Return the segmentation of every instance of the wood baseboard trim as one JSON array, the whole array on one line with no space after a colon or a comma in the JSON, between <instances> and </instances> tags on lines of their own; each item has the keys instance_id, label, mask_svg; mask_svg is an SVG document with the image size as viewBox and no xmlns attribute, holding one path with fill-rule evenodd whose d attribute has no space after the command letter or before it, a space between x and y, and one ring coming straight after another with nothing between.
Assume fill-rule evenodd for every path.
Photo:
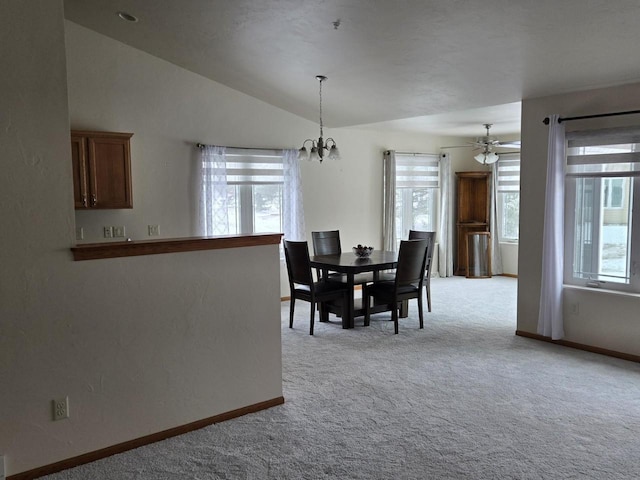
<instances>
[{"instance_id":1,"label":"wood baseboard trim","mask_svg":"<svg viewBox=\"0 0 640 480\"><path fill-rule=\"evenodd\" d=\"M7 476L7 480L30 480L88 463L146 445L197 430L210 425L239 417L248 414L253 413L279 405L284 404L284 397L280 396L273 399L261 402L190 423L145 436L71 458L58 462L13 475Z\"/></svg>"},{"instance_id":2,"label":"wood baseboard trim","mask_svg":"<svg viewBox=\"0 0 640 480\"><path fill-rule=\"evenodd\" d=\"M499 275L502 276L513 278L518 278L518 275L515 274L503 273Z\"/></svg>"},{"instance_id":3,"label":"wood baseboard trim","mask_svg":"<svg viewBox=\"0 0 640 480\"><path fill-rule=\"evenodd\" d=\"M640 363L640 356L634 355L593 346L564 340L553 340L549 337L546 337L541 335L519 330L516 330L516 335L524 337L556 344L568 347L599 354L617 358L638 363Z\"/></svg>"}]
</instances>

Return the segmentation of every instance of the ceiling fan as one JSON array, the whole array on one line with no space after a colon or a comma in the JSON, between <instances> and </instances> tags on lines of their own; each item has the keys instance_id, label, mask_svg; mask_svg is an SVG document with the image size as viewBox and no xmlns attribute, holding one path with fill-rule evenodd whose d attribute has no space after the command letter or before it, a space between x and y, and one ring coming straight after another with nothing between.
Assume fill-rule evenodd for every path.
<instances>
[{"instance_id":1,"label":"ceiling fan","mask_svg":"<svg viewBox=\"0 0 640 480\"><path fill-rule=\"evenodd\" d=\"M489 135L492 124L488 124L483 124L486 129L486 136L478 137L475 142L470 142L466 145L443 147L441 148L450 148L475 147L474 150L481 149L481 152L474 156L475 160L485 165L495 163L499 157L498 153L492 151L496 148L511 148L520 149L520 141L515 141L501 142L494 136Z\"/></svg>"}]
</instances>

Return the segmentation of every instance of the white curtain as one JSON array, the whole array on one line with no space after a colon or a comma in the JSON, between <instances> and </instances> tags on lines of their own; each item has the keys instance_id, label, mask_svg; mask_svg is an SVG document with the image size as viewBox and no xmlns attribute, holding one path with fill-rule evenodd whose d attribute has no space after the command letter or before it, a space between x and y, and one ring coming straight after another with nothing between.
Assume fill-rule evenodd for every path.
<instances>
[{"instance_id":1,"label":"white curtain","mask_svg":"<svg viewBox=\"0 0 640 480\"><path fill-rule=\"evenodd\" d=\"M396 161L394 150L388 150L384 152L383 174L384 176L384 200L383 223L383 250L392 251L397 251L395 229L395 200L396 192L395 183Z\"/></svg>"},{"instance_id":2,"label":"white curtain","mask_svg":"<svg viewBox=\"0 0 640 480\"><path fill-rule=\"evenodd\" d=\"M498 218L498 182L499 178L498 171L498 161L492 165L492 179L490 193L490 221L491 243L491 270L493 275L498 275L503 273L503 267L502 260L499 237Z\"/></svg>"},{"instance_id":3,"label":"white curtain","mask_svg":"<svg viewBox=\"0 0 640 480\"><path fill-rule=\"evenodd\" d=\"M198 234L208 236L229 234L227 194L227 183L225 147L217 146L205 146L201 148L196 170L199 181L198 224Z\"/></svg>"},{"instance_id":4,"label":"white curtain","mask_svg":"<svg viewBox=\"0 0 640 480\"><path fill-rule=\"evenodd\" d=\"M305 229L301 174L299 162L297 159L298 151L293 149L283 151L283 174L284 178L283 193L283 219L284 239L296 241L304 241L306 236Z\"/></svg>"},{"instance_id":5,"label":"white curtain","mask_svg":"<svg viewBox=\"0 0 640 480\"><path fill-rule=\"evenodd\" d=\"M439 242L439 266L438 271L440 277L448 277L453 276L453 233L452 216L453 194L451 164L449 154L440 154L440 171L441 179L440 183L441 193L441 209L438 244Z\"/></svg>"},{"instance_id":6,"label":"white curtain","mask_svg":"<svg viewBox=\"0 0 640 480\"><path fill-rule=\"evenodd\" d=\"M537 333L555 340L564 337L562 306L563 273L564 261L564 206L566 147L565 132L564 125L558 122L559 115L551 115L549 126L548 156L542 252L542 271L539 315Z\"/></svg>"}]
</instances>

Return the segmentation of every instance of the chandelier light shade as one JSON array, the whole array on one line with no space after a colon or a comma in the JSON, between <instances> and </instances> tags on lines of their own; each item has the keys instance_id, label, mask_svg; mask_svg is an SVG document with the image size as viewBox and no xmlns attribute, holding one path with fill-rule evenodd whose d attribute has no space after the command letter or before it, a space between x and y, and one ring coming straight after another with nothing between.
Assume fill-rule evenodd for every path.
<instances>
[{"instance_id":1,"label":"chandelier light shade","mask_svg":"<svg viewBox=\"0 0 640 480\"><path fill-rule=\"evenodd\" d=\"M317 161L322 162L324 157L334 160L337 160L341 157L335 140L332 138L323 139L322 97L322 83L328 78L323 75L317 75L316 78L319 82L319 91L320 135L317 140L310 139L306 139L303 144L298 153L298 159L302 160ZM309 141L311 146L309 152L306 147L306 146Z\"/></svg>"}]
</instances>

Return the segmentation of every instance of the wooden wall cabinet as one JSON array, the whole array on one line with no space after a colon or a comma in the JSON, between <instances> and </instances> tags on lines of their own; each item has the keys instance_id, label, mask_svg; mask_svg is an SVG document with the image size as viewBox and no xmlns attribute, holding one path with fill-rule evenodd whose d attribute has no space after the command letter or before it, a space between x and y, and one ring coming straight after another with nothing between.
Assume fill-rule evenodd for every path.
<instances>
[{"instance_id":1,"label":"wooden wall cabinet","mask_svg":"<svg viewBox=\"0 0 640 480\"><path fill-rule=\"evenodd\" d=\"M74 187L74 200L76 209L124 209L133 207L132 198L131 175L130 144L131 133L94 132L90 131L71 131L71 141Z\"/></svg>"},{"instance_id":2,"label":"wooden wall cabinet","mask_svg":"<svg viewBox=\"0 0 640 480\"><path fill-rule=\"evenodd\" d=\"M455 275L467 276L467 234L473 232L490 232L490 192L491 172L456 172L457 180L457 196L456 229L457 247L456 254Z\"/></svg>"}]
</instances>

